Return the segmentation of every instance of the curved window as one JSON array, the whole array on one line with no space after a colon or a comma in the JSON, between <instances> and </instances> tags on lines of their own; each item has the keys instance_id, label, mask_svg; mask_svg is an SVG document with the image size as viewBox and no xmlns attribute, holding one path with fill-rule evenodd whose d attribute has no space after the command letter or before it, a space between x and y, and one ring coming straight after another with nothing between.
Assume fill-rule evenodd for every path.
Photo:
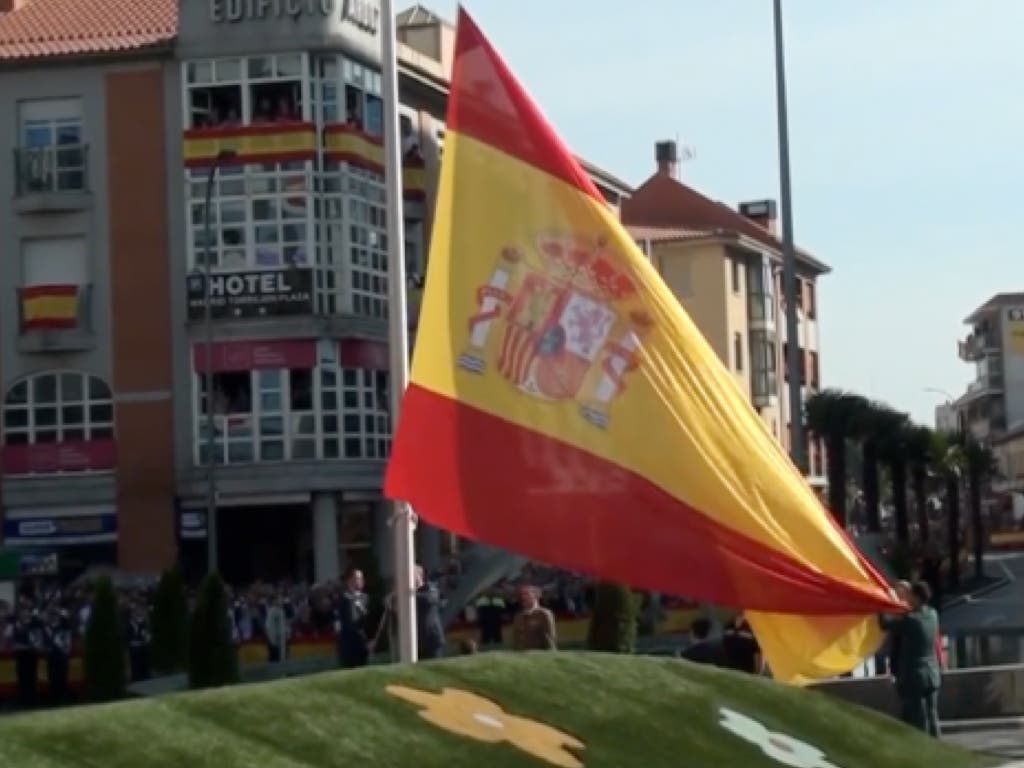
<instances>
[{"instance_id":1,"label":"curved window","mask_svg":"<svg viewBox=\"0 0 1024 768\"><path fill-rule=\"evenodd\" d=\"M79 443L113 439L113 402L110 388L102 379L85 373L69 371L39 373L22 379L9 388L3 401L3 444L7 446L38 444Z\"/></svg>"}]
</instances>

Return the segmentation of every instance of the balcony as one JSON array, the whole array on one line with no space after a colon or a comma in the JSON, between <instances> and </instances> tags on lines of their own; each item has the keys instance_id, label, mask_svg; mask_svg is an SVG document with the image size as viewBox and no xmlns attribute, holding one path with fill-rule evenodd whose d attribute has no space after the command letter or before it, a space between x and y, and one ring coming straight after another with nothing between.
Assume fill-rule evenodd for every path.
<instances>
[{"instance_id":1,"label":"balcony","mask_svg":"<svg viewBox=\"0 0 1024 768\"><path fill-rule=\"evenodd\" d=\"M88 189L88 145L58 145L44 147L18 148L14 149L15 195L12 208L20 214L87 210L91 205L91 195Z\"/></svg>"},{"instance_id":2,"label":"balcony","mask_svg":"<svg viewBox=\"0 0 1024 768\"><path fill-rule=\"evenodd\" d=\"M18 348L20 352L32 353L84 351L94 348L95 342L92 320L93 286L87 285L40 285L16 288L19 314L19 329Z\"/></svg>"},{"instance_id":3,"label":"balcony","mask_svg":"<svg viewBox=\"0 0 1024 768\"><path fill-rule=\"evenodd\" d=\"M988 354L999 351L1000 345L991 331L979 331L970 334L964 341L958 342L958 351L960 359L966 362L979 362Z\"/></svg>"},{"instance_id":4,"label":"balcony","mask_svg":"<svg viewBox=\"0 0 1024 768\"><path fill-rule=\"evenodd\" d=\"M751 329L761 329L774 330L776 326L776 308L775 297L771 294L760 292L750 292L748 296L748 316Z\"/></svg>"}]
</instances>

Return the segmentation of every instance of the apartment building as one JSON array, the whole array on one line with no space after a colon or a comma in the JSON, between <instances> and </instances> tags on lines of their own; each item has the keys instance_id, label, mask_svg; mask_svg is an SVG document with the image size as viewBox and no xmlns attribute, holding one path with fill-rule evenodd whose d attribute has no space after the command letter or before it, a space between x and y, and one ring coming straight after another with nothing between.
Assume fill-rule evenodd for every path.
<instances>
[{"instance_id":1,"label":"apartment building","mask_svg":"<svg viewBox=\"0 0 1024 768\"><path fill-rule=\"evenodd\" d=\"M127 571L152 573L178 560L191 575L207 569L208 493L214 492L217 566L234 583L260 578L333 578L345 563L363 563L373 555L383 571L389 570L388 508L380 493L390 437L387 331L387 258L379 4L373 0L324 0L282 3L266 0L0 0L0 114L0 149L16 161L1 178L0 253L0 513L4 545L56 550L65 569L112 563ZM444 132L444 118L454 39L453 27L418 5L398 16L405 229L413 334ZM423 526L417 544L428 567L443 557L441 533ZM629 192L620 182L594 168L595 181L616 204Z\"/></svg>"},{"instance_id":2,"label":"apartment building","mask_svg":"<svg viewBox=\"0 0 1024 768\"><path fill-rule=\"evenodd\" d=\"M773 435L788 449L790 420L788 394L789 378L785 363L788 343L782 289L782 244L778 237L775 201L767 200L744 203L735 209L706 197L679 180L678 151L674 142L659 142L655 148L657 171L622 203L622 219L748 397ZM821 388L817 280L831 269L806 251L797 250L799 343L803 363L801 381L802 401ZM808 438L809 479L817 486L824 485L825 465L823 442L811 434Z\"/></svg>"},{"instance_id":3,"label":"apartment building","mask_svg":"<svg viewBox=\"0 0 1024 768\"><path fill-rule=\"evenodd\" d=\"M964 321L971 329L966 338L957 344L960 359L974 366L974 379L969 384L966 392L953 403L960 427L978 440L991 446L1000 465L1002 475L994 484L995 490L1024 492L1024 293L1005 293L995 295L971 313Z\"/></svg>"}]
</instances>

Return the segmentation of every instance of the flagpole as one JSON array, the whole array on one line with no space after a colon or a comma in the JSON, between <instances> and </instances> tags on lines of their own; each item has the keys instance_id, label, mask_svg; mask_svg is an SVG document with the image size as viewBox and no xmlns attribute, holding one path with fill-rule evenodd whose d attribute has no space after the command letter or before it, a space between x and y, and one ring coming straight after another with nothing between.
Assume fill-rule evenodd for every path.
<instances>
[{"instance_id":1,"label":"flagpole","mask_svg":"<svg viewBox=\"0 0 1024 768\"><path fill-rule=\"evenodd\" d=\"M800 348L796 296L797 290L795 249L793 227L786 87L782 22L781 0L774 0L775 63L782 220L783 234L783 286L786 314L787 359L790 435L790 454L797 467L803 472L807 471L803 431L803 409L801 392L803 363Z\"/></svg>"},{"instance_id":2,"label":"flagpole","mask_svg":"<svg viewBox=\"0 0 1024 768\"><path fill-rule=\"evenodd\" d=\"M405 241L402 184L402 159L398 105L399 101L396 32L392 0L381 0L382 62L386 204L387 215L389 300L388 305L390 368L390 421L393 434L397 426L401 401L408 383L408 336L404 245ZM394 501L392 521L394 543L394 608L398 623L397 634L400 662L416 663L417 652L415 591L413 582L415 517L411 507L403 501Z\"/></svg>"}]
</instances>

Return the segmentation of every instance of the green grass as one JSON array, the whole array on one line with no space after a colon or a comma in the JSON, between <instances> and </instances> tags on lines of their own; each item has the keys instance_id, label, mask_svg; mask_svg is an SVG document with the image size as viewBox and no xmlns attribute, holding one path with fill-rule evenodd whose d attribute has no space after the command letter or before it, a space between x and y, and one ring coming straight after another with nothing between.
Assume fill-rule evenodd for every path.
<instances>
[{"instance_id":1,"label":"green grass","mask_svg":"<svg viewBox=\"0 0 1024 768\"><path fill-rule=\"evenodd\" d=\"M886 718L825 698L822 694L793 690L765 681L668 659L575 653L552 654L487 654L407 667L381 667L95 707L85 707L0 719L0 766L15 768L162 768L236 768L302 766L446 768L543 768L548 764L505 743L485 743L449 733L419 717L419 708L386 692L385 687L394 684L436 692L445 687L468 691L492 700L510 714L543 722L569 734L586 745L574 755L587 768L720 768L778 768L786 766L719 726L721 706L752 717L770 729L818 747L835 768L963 768L989 765L977 757L927 739Z\"/></svg>"}]
</instances>

